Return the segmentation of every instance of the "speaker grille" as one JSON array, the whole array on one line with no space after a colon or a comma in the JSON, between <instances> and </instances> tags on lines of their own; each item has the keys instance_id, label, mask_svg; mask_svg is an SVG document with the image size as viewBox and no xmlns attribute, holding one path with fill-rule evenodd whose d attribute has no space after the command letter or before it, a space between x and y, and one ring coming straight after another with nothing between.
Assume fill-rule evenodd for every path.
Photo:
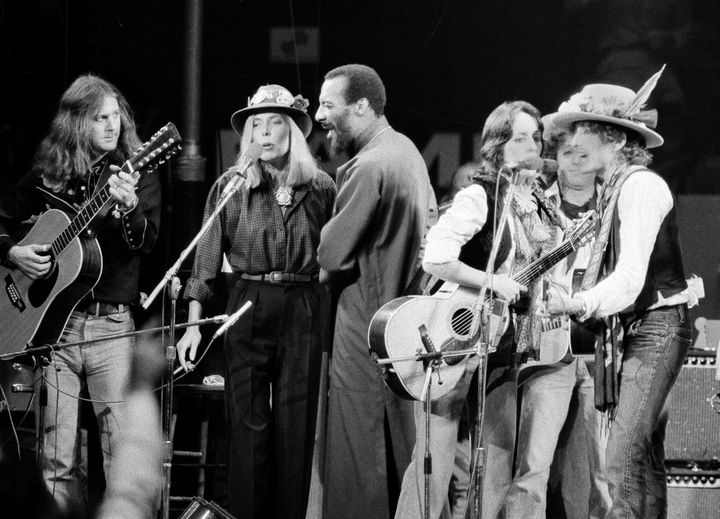
<instances>
[{"instance_id":1,"label":"speaker grille","mask_svg":"<svg viewBox=\"0 0 720 519\"><path fill-rule=\"evenodd\" d=\"M720 508L720 470L680 469L671 466L668 470L667 481L668 519L717 519Z\"/></svg>"},{"instance_id":2,"label":"speaker grille","mask_svg":"<svg viewBox=\"0 0 720 519\"><path fill-rule=\"evenodd\" d=\"M720 459L720 415L712 408L712 399L720 390L720 383L715 380L715 353L706 354L689 355L668 397L666 404L668 415L665 444L665 459L698 460Z\"/></svg>"}]
</instances>

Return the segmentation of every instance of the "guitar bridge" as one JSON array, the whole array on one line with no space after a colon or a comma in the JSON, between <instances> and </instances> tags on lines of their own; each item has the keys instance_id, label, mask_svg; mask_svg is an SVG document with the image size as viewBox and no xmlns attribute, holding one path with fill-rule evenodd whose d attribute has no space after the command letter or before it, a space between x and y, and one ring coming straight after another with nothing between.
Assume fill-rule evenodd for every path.
<instances>
[{"instance_id":1,"label":"guitar bridge","mask_svg":"<svg viewBox=\"0 0 720 519\"><path fill-rule=\"evenodd\" d=\"M19 309L22 313L26 309L26 305L21 296L11 275L9 273L5 278L6 286L5 290L12 305Z\"/></svg>"}]
</instances>

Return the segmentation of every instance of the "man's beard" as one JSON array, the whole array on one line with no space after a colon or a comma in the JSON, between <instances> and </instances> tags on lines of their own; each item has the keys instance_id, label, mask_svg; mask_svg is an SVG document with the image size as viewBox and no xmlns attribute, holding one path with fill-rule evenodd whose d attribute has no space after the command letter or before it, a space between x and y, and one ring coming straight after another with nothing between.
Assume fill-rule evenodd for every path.
<instances>
[{"instance_id":1,"label":"man's beard","mask_svg":"<svg viewBox=\"0 0 720 519\"><path fill-rule=\"evenodd\" d=\"M352 141L352 136L350 127L347 116L344 115L335 122L333 130L329 133L330 141L330 147L331 153L335 156L347 151Z\"/></svg>"}]
</instances>

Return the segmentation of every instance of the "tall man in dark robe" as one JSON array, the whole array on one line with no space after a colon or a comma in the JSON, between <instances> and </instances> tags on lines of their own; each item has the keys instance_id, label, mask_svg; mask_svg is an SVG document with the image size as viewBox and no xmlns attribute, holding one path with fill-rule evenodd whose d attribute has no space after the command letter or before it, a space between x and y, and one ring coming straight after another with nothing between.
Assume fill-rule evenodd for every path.
<instances>
[{"instance_id":1,"label":"tall man in dark robe","mask_svg":"<svg viewBox=\"0 0 720 519\"><path fill-rule=\"evenodd\" d=\"M437 206L424 161L413 143L389 125L384 114L386 98L384 85L374 69L363 65L346 65L327 72L321 91L316 119L327 130L333 152L347 151L351 158L337 170L338 193L334 215L322 231L318 255L321 268L321 280L339 295L330 372L324 507L325 517L385 519L393 516L402 476L409 462L414 442L413 408L411 401L403 401L384 386L369 355L367 336L370 320L380 307L403 293L418 268L424 234L437 215Z\"/></svg>"}]
</instances>

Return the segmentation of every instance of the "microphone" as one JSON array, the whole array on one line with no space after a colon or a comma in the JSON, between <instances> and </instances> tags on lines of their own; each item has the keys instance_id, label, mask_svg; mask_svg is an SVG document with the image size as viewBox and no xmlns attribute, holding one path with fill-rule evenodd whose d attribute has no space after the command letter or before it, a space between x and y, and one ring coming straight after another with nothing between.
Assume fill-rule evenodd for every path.
<instances>
[{"instance_id":1,"label":"microphone","mask_svg":"<svg viewBox=\"0 0 720 519\"><path fill-rule=\"evenodd\" d=\"M545 159L537 157L533 157L519 162L506 163L505 167L514 170L533 170L544 173L555 173L558 169L558 165L557 161L550 159Z\"/></svg>"},{"instance_id":2,"label":"microphone","mask_svg":"<svg viewBox=\"0 0 720 519\"><path fill-rule=\"evenodd\" d=\"M241 316L243 314L252 306L252 301L248 301L237 310L237 311L230 315L226 321L220 326L212 337L211 342L213 341L222 335L233 325L234 325Z\"/></svg>"},{"instance_id":3,"label":"microphone","mask_svg":"<svg viewBox=\"0 0 720 519\"><path fill-rule=\"evenodd\" d=\"M255 142L252 142L242 155L238 165L232 167L230 170L234 172L236 176L234 180L229 182L225 187L223 194L237 187L239 182L238 178L246 178L246 172L259 158L262 153L262 146Z\"/></svg>"},{"instance_id":4,"label":"microphone","mask_svg":"<svg viewBox=\"0 0 720 519\"><path fill-rule=\"evenodd\" d=\"M257 161L262 153L262 146L255 142L251 142L245 152L242 156L239 164L233 168L236 174L244 178L246 176L245 172L253 163Z\"/></svg>"}]
</instances>

